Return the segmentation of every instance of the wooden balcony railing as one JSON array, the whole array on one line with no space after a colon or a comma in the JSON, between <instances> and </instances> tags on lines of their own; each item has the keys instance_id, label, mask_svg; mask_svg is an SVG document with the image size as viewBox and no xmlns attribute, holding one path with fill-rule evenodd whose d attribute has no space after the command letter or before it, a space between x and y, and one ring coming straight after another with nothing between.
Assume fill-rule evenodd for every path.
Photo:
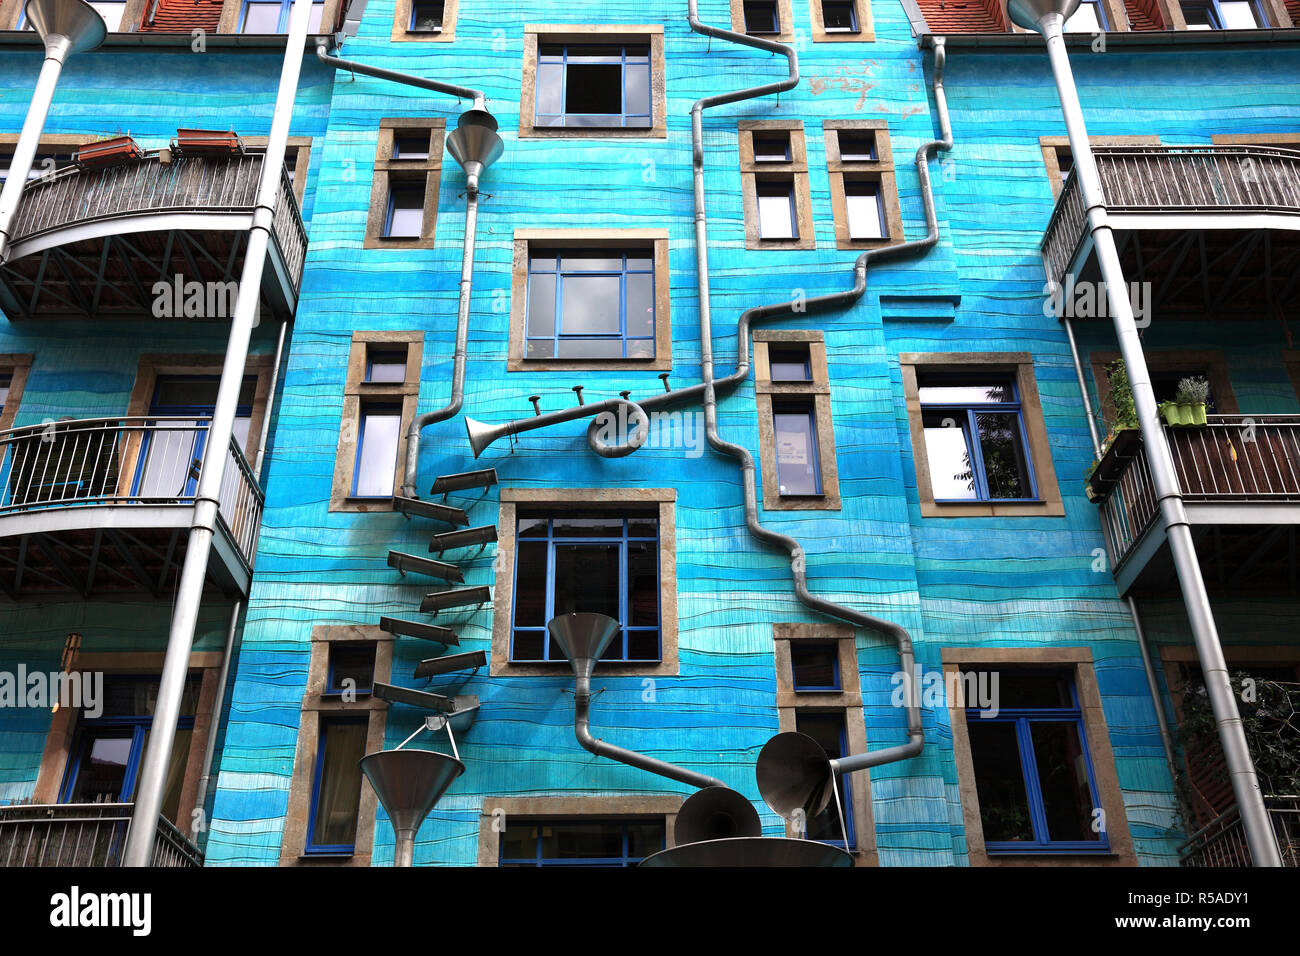
<instances>
[{"instance_id":1,"label":"wooden balcony railing","mask_svg":"<svg viewBox=\"0 0 1300 956\"><path fill-rule=\"evenodd\" d=\"M1093 147L1107 210L1112 213L1282 213L1300 216L1300 150L1248 146L1162 147L1157 146ZM1040 244L1050 279L1062 282L1088 228L1077 176L1068 177Z\"/></svg>"},{"instance_id":2,"label":"wooden balcony railing","mask_svg":"<svg viewBox=\"0 0 1300 956\"><path fill-rule=\"evenodd\" d=\"M133 803L37 804L0 806L0 867L120 867L133 809ZM196 868L203 866L203 855L169 820L160 816L157 822L157 835L151 866Z\"/></svg>"}]
</instances>

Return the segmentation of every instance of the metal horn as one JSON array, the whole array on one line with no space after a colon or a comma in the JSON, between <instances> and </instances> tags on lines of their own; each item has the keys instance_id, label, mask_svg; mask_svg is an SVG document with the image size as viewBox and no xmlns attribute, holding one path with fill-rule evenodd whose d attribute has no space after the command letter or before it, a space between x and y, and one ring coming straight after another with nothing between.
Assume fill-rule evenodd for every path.
<instances>
[{"instance_id":1,"label":"metal horn","mask_svg":"<svg viewBox=\"0 0 1300 956\"><path fill-rule=\"evenodd\" d=\"M603 457L623 457L642 447L649 435L650 417L639 404L624 398L615 398L596 403L574 406L567 409L493 425L489 425L466 417L465 421L471 447L477 459L482 450L498 438L573 420L626 410L622 414L624 421L636 420L636 429L623 443L614 445L588 440L592 448Z\"/></svg>"},{"instance_id":2,"label":"metal horn","mask_svg":"<svg viewBox=\"0 0 1300 956\"><path fill-rule=\"evenodd\" d=\"M510 433L506 425L489 425L466 416L464 419L470 444L474 457L478 458L484 449L496 440Z\"/></svg>"},{"instance_id":3,"label":"metal horn","mask_svg":"<svg viewBox=\"0 0 1300 956\"><path fill-rule=\"evenodd\" d=\"M713 786L699 790L685 801L677 813L675 825L675 844L680 845L713 840L761 836L762 826L757 812L748 799L738 792L729 788Z\"/></svg>"},{"instance_id":4,"label":"metal horn","mask_svg":"<svg viewBox=\"0 0 1300 956\"><path fill-rule=\"evenodd\" d=\"M759 791L766 804L779 815L788 820L794 820L801 814L805 822L818 815L831 800L834 777L831 762L821 745L804 733L788 732L773 736L761 750L755 767Z\"/></svg>"}]
</instances>

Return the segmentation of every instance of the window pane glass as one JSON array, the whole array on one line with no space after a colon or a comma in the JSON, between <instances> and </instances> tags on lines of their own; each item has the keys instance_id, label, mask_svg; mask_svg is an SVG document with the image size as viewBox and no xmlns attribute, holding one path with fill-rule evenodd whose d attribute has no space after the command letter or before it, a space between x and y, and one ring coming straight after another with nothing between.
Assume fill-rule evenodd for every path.
<instances>
[{"instance_id":1,"label":"window pane glass","mask_svg":"<svg viewBox=\"0 0 1300 956\"><path fill-rule=\"evenodd\" d=\"M976 499L978 495L974 478L963 413L928 413L923 416L924 437L932 491L936 500L957 500Z\"/></svg>"},{"instance_id":2,"label":"window pane glass","mask_svg":"<svg viewBox=\"0 0 1300 956\"><path fill-rule=\"evenodd\" d=\"M628 838L628 852L630 857L639 859L664 849L666 836L665 827L661 821L656 822L632 823L627 824Z\"/></svg>"},{"instance_id":3,"label":"window pane glass","mask_svg":"<svg viewBox=\"0 0 1300 956\"><path fill-rule=\"evenodd\" d=\"M757 135L752 137L754 158L756 162L788 162L791 157L791 151L790 136L788 132Z\"/></svg>"},{"instance_id":4,"label":"window pane glass","mask_svg":"<svg viewBox=\"0 0 1300 956\"><path fill-rule=\"evenodd\" d=\"M1189 30L1208 30L1214 28L1210 9L1207 5L1183 4L1184 19Z\"/></svg>"},{"instance_id":5,"label":"window pane glass","mask_svg":"<svg viewBox=\"0 0 1300 956\"><path fill-rule=\"evenodd\" d=\"M547 635L542 631L516 631L514 635L514 646L512 659L518 661L540 661L544 659L544 647Z\"/></svg>"},{"instance_id":6,"label":"window pane glass","mask_svg":"<svg viewBox=\"0 0 1300 956\"><path fill-rule=\"evenodd\" d=\"M324 9L324 2L314 2L309 14L308 27L308 33L311 35L318 35L322 31L320 30Z\"/></svg>"},{"instance_id":7,"label":"window pane glass","mask_svg":"<svg viewBox=\"0 0 1300 956\"><path fill-rule=\"evenodd\" d=\"M778 490L781 495L816 495L822 493L817 474L817 448L811 412L806 410L773 412L777 466Z\"/></svg>"},{"instance_id":8,"label":"window pane glass","mask_svg":"<svg viewBox=\"0 0 1300 956\"><path fill-rule=\"evenodd\" d=\"M626 280L627 336L632 337L649 337L654 335L654 282L652 274L629 274Z\"/></svg>"},{"instance_id":9,"label":"window pane glass","mask_svg":"<svg viewBox=\"0 0 1300 956\"><path fill-rule=\"evenodd\" d=\"M807 689L839 688L838 668L838 648L832 644L815 644L802 641L790 641L793 677L793 685L796 690Z\"/></svg>"},{"instance_id":10,"label":"window pane glass","mask_svg":"<svg viewBox=\"0 0 1300 956\"><path fill-rule=\"evenodd\" d=\"M999 705L1003 708L1073 708L1075 704L1073 699L1070 678L1060 674L1013 670L998 672ZM985 678L987 683L992 678Z\"/></svg>"},{"instance_id":11,"label":"window pane glass","mask_svg":"<svg viewBox=\"0 0 1300 956\"><path fill-rule=\"evenodd\" d=\"M986 481L990 498L1032 498L1018 415L1009 413L977 413L976 418Z\"/></svg>"},{"instance_id":12,"label":"window pane glass","mask_svg":"<svg viewBox=\"0 0 1300 956\"><path fill-rule=\"evenodd\" d=\"M831 2L831 0L825 0L822 4L823 20L823 25L826 32L857 32L857 24L854 9L854 3L850 2Z\"/></svg>"},{"instance_id":13,"label":"window pane glass","mask_svg":"<svg viewBox=\"0 0 1300 956\"><path fill-rule=\"evenodd\" d=\"M515 626L526 627L543 627L546 622L547 548L545 541L521 541L517 547L516 566Z\"/></svg>"},{"instance_id":14,"label":"window pane glass","mask_svg":"<svg viewBox=\"0 0 1300 956\"><path fill-rule=\"evenodd\" d=\"M1013 722L989 721L975 716L967 723L984 839L988 841L1032 841L1034 836L1017 741L1016 726Z\"/></svg>"},{"instance_id":15,"label":"window pane glass","mask_svg":"<svg viewBox=\"0 0 1300 956\"><path fill-rule=\"evenodd\" d=\"M320 756L319 782L315 796L315 818L311 842L317 846L350 846L354 844L362 773L357 762L365 755L367 723L363 721L321 721L322 742Z\"/></svg>"},{"instance_id":16,"label":"window pane glass","mask_svg":"<svg viewBox=\"0 0 1300 956\"><path fill-rule=\"evenodd\" d=\"M613 114L616 118L622 111L622 65L595 63L575 63L571 55L568 67L564 113L569 114Z\"/></svg>"},{"instance_id":17,"label":"window pane glass","mask_svg":"<svg viewBox=\"0 0 1300 956\"><path fill-rule=\"evenodd\" d=\"M443 14L443 3L419 3L413 5L412 14L412 23L411 28L412 32L439 32L442 26Z\"/></svg>"},{"instance_id":18,"label":"window pane glass","mask_svg":"<svg viewBox=\"0 0 1300 956\"><path fill-rule=\"evenodd\" d=\"M921 382L918 389L919 400L922 405L965 405L1015 402L1015 392L1010 382L1003 380L984 382Z\"/></svg>"},{"instance_id":19,"label":"window pane glass","mask_svg":"<svg viewBox=\"0 0 1300 956\"><path fill-rule=\"evenodd\" d=\"M69 802L77 803L106 801L113 802L120 800L127 765L131 754L133 733L130 728L89 730L84 735L74 788L69 795Z\"/></svg>"},{"instance_id":20,"label":"window pane glass","mask_svg":"<svg viewBox=\"0 0 1300 956\"><path fill-rule=\"evenodd\" d=\"M342 691L348 689L347 681L352 681L351 689L359 692L371 690L373 682L376 648L375 644L363 643L339 642L330 644L330 691Z\"/></svg>"},{"instance_id":21,"label":"window pane glass","mask_svg":"<svg viewBox=\"0 0 1300 956\"><path fill-rule=\"evenodd\" d=\"M659 614L658 547L656 542L630 542L628 546L628 597L629 625L634 626L659 626Z\"/></svg>"},{"instance_id":22,"label":"window pane glass","mask_svg":"<svg viewBox=\"0 0 1300 956\"><path fill-rule=\"evenodd\" d=\"M403 159L427 159L429 154L429 137L427 133L407 134L395 135L393 157Z\"/></svg>"},{"instance_id":23,"label":"window pane glass","mask_svg":"<svg viewBox=\"0 0 1300 956\"><path fill-rule=\"evenodd\" d=\"M619 517L587 517L557 516L552 521L553 535L557 538L596 538L621 537L623 530L623 520Z\"/></svg>"},{"instance_id":24,"label":"window pane glass","mask_svg":"<svg viewBox=\"0 0 1300 956\"><path fill-rule=\"evenodd\" d=\"M851 183L845 182L845 194L848 226L850 237L856 239L868 239L883 238L884 234L878 185L871 183Z\"/></svg>"},{"instance_id":25,"label":"window pane glass","mask_svg":"<svg viewBox=\"0 0 1300 956\"><path fill-rule=\"evenodd\" d=\"M620 329L620 279L615 276L566 276L563 281L561 331L563 335L604 334L618 335Z\"/></svg>"},{"instance_id":26,"label":"window pane glass","mask_svg":"<svg viewBox=\"0 0 1300 956\"><path fill-rule=\"evenodd\" d=\"M793 213L793 186L789 183L759 183L757 189L760 238L771 239L786 239L797 238Z\"/></svg>"},{"instance_id":27,"label":"window pane glass","mask_svg":"<svg viewBox=\"0 0 1300 956\"><path fill-rule=\"evenodd\" d=\"M777 6L775 0L752 0L743 4L745 32L750 34L779 33Z\"/></svg>"},{"instance_id":28,"label":"window pane glass","mask_svg":"<svg viewBox=\"0 0 1300 956\"><path fill-rule=\"evenodd\" d=\"M623 268L623 256L619 254L613 254L601 255L592 251L562 251L560 255L561 271L566 274L577 273L608 272L619 273Z\"/></svg>"},{"instance_id":29,"label":"window pane glass","mask_svg":"<svg viewBox=\"0 0 1300 956\"><path fill-rule=\"evenodd\" d=\"M358 464L353 495L357 497L392 497L400 423L400 411L368 411L363 413L363 429L358 450Z\"/></svg>"},{"instance_id":30,"label":"window pane glass","mask_svg":"<svg viewBox=\"0 0 1300 956\"><path fill-rule=\"evenodd\" d=\"M595 340L589 339L567 338L560 341L555 357L567 359L585 358L590 359L610 359L623 357L625 343L619 338ZM630 355L633 343L628 343Z\"/></svg>"},{"instance_id":31,"label":"window pane glass","mask_svg":"<svg viewBox=\"0 0 1300 956\"><path fill-rule=\"evenodd\" d=\"M770 345L768 350L770 379L774 381L811 381L809 346L782 346Z\"/></svg>"},{"instance_id":32,"label":"window pane glass","mask_svg":"<svg viewBox=\"0 0 1300 956\"><path fill-rule=\"evenodd\" d=\"M424 189L420 186L401 185L390 188L390 206L389 219L385 235L397 238L418 238L422 233L423 217Z\"/></svg>"},{"instance_id":33,"label":"window pane glass","mask_svg":"<svg viewBox=\"0 0 1300 956\"><path fill-rule=\"evenodd\" d=\"M279 30L279 24L281 7L279 2L269 3L251 2L247 4L244 23L242 32L257 34L276 34Z\"/></svg>"},{"instance_id":34,"label":"window pane glass","mask_svg":"<svg viewBox=\"0 0 1300 956\"><path fill-rule=\"evenodd\" d=\"M841 161L872 161L876 160L875 141L874 133L846 130L838 130L837 137Z\"/></svg>"},{"instance_id":35,"label":"window pane glass","mask_svg":"<svg viewBox=\"0 0 1300 956\"><path fill-rule=\"evenodd\" d=\"M368 365L366 381L373 383L400 383L405 381L406 373L406 353L387 350L376 350L368 354Z\"/></svg>"},{"instance_id":36,"label":"window pane glass","mask_svg":"<svg viewBox=\"0 0 1300 956\"><path fill-rule=\"evenodd\" d=\"M536 114L563 114L563 89L564 69L561 63L540 63L538 69L536 89Z\"/></svg>"},{"instance_id":37,"label":"window pane glass","mask_svg":"<svg viewBox=\"0 0 1300 956\"><path fill-rule=\"evenodd\" d=\"M554 320L556 275L552 273L532 274L529 280L527 314L527 335L550 337L554 335Z\"/></svg>"},{"instance_id":38,"label":"window pane glass","mask_svg":"<svg viewBox=\"0 0 1300 956\"><path fill-rule=\"evenodd\" d=\"M617 824L595 822L587 824L573 824L557 825L551 828L553 835L551 840L544 840L544 856L561 859L622 857L623 840L622 827ZM547 853L548 844L554 849Z\"/></svg>"},{"instance_id":39,"label":"window pane glass","mask_svg":"<svg viewBox=\"0 0 1300 956\"><path fill-rule=\"evenodd\" d=\"M1238 0L1221 0L1219 7L1223 29L1253 29L1260 26L1253 3Z\"/></svg>"},{"instance_id":40,"label":"window pane glass","mask_svg":"<svg viewBox=\"0 0 1300 956\"><path fill-rule=\"evenodd\" d=\"M619 546L615 544L556 544L555 549L555 584L554 613L558 615L573 611L601 613L620 620Z\"/></svg>"},{"instance_id":41,"label":"window pane glass","mask_svg":"<svg viewBox=\"0 0 1300 956\"><path fill-rule=\"evenodd\" d=\"M638 123L631 120L632 115L647 116L651 113L649 68L648 64L631 64L625 67L625 112L630 115L628 125L649 125L648 119Z\"/></svg>"},{"instance_id":42,"label":"window pane glass","mask_svg":"<svg viewBox=\"0 0 1300 956\"><path fill-rule=\"evenodd\" d=\"M1099 841L1102 835L1092 829L1093 804L1086 764L1076 721L1062 722L1033 721L1030 725L1039 785L1047 820L1048 838L1053 841Z\"/></svg>"}]
</instances>

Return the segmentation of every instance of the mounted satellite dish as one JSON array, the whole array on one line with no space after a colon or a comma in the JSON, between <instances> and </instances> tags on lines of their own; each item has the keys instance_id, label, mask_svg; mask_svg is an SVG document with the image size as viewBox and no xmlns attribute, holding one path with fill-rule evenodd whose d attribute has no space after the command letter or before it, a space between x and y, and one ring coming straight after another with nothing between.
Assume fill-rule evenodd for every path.
<instances>
[{"instance_id":1,"label":"mounted satellite dish","mask_svg":"<svg viewBox=\"0 0 1300 956\"><path fill-rule=\"evenodd\" d=\"M368 754L360 760L360 768L370 782L393 825L396 837L394 867L409 867L412 863L414 839L419 827L433 807L450 786L466 769L462 761L447 755L430 751L397 749Z\"/></svg>"},{"instance_id":2,"label":"mounted satellite dish","mask_svg":"<svg viewBox=\"0 0 1300 956\"><path fill-rule=\"evenodd\" d=\"M729 788L713 786L699 790L685 801L677 813L674 830L676 843L680 845L747 837L760 837L762 830L760 818L750 801L738 792Z\"/></svg>"},{"instance_id":3,"label":"mounted satellite dish","mask_svg":"<svg viewBox=\"0 0 1300 956\"><path fill-rule=\"evenodd\" d=\"M795 732L777 734L766 743L759 754L756 766L757 783L761 796L770 808L783 818L792 820L801 815L805 824L824 810L833 795L834 776L830 760L821 745L807 735Z\"/></svg>"}]
</instances>

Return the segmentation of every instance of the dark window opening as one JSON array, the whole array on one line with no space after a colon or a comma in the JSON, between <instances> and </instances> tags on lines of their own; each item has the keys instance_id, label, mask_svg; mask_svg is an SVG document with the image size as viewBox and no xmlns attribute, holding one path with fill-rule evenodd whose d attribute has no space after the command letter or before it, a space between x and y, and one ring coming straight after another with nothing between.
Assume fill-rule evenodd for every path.
<instances>
[{"instance_id":1,"label":"dark window opening","mask_svg":"<svg viewBox=\"0 0 1300 956\"><path fill-rule=\"evenodd\" d=\"M822 5L823 29L828 33L856 33L860 31L855 4L852 0L823 0Z\"/></svg>"},{"instance_id":2,"label":"dark window opening","mask_svg":"<svg viewBox=\"0 0 1300 956\"><path fill-rule=\"evenodd\" d=\"M842 130L837 130L837 139L841 161L864 162L876 161L877 157L874 133L869 131Z\"/></svg>"},{"instance_id":3,"label":"dark window opening","mask_svg":"<svg viewBox=\"0 0 1300 956\"><path fill-rule=\"evenodd\" d=\"M754 162L790 162L792 157L791 146L791 139L789 131L780 131L776 132L754 133L752 137Z\"/></svg>"},{"instance_id":4,"label":"dark window opening","mask_svg":"<svg viewBox=\"0 0 1300 956\"><path fill-rule=\"evenodd\" d=\"M783 344L770 343L768 347L768 359L770 380L774 382L811 382L812 378L810 347L805 343Z\"/></svg>"},{"instance_id":5,"label":"dark window opening","mask_svg":"<svg viewBox=\"0 0 1300 956\"><path fill-rule=\"evenodd\" d=\"M641 820L569 820L508 822L501 835L499 865L504 867L584 866L605 867L632 867L650 855L666 848L666 826L662 818Z\"/></svg>"},{"instance_id":6,"label":"dark window opening","mask_svg":"<svg viewBox=\"0 0 1300 956\"><path fill-rule=\"evenodd\" d=\"M790 646L794 691L824 691L841 689L838 647L837 643L816 643L805 641L791 641Z\"/></svg>"},{"instance_id":7,"label":"dark window opening","mask_svg":"<svg viewBox=\"0 0 1300 956\"><path fill-rule=\"evenodd\" d=\"M412 14L408 32L419 33L440 33L442 29L444 13L444 2L418 2L412 4Z\"/></svg>"},{"instance_id":8,"label":"dark window opening","mask_svg":"<svg viewBox=\"0 0 1300 956\"><path fill-rule=\"evenodd\" d=\"M373 643L335 642L329 645L329 664L326 688L326 694L341 694L349 691L359 694L370 694L373 684L377 646Z\"/></svg>"},{"instance_id":9,"label":"dark window opening","mask_svg":"<svg viewBox=\"0 0 1300 956\"><path fill-rule=\"evenodd\" d=\"M838 788L840 804L837 808L835 794L822 812L808 820L806 838L832 844L848 850L856 849L856 841L850 775L840 775ZM808 735L821 745L829 759L840 759L848 754L847 730L844 712L819 713L796 709L795 731ZM844 828L840 829L840 810L844 814Z\"/></svg>"},{"instance_id":10,"label":"dark window opening","mask_svg":"<svg viewBox=\"0 0 1300 956\"><path fill-rule=\"evenodd\" d=\"M745 32L752 35L775 34L780 33L780 24L777 0L747 0L743 3L744 25Z\"/></svg>"}]
</instances>

